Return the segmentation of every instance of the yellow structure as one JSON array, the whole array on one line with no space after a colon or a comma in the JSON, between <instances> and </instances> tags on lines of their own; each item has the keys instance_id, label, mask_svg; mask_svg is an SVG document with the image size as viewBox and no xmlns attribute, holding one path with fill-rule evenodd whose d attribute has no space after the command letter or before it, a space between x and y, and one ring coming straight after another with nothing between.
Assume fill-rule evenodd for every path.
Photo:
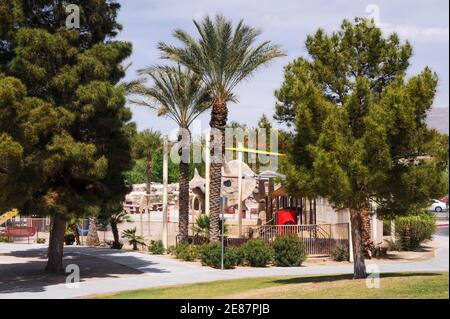
<instances>
[{"instance_id":1,"label":"yellow structure","mask_svg":"<svg viewBox=\"0 0 450 319\"><path fill-rule=\"evenodd\" d=\"M8 220L14 217L19 214L19 211L16 209L14 209L10 211L5 213L2 215L0 215L0 225L2 225Z\"/></svg>"}]
</instances>

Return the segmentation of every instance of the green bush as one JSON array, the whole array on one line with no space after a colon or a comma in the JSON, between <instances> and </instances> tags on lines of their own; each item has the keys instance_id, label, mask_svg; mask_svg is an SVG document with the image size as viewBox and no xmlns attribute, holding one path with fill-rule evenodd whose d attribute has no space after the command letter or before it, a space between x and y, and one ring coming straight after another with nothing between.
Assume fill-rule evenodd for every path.
<instances>
[{"instance_id":1,"label":"green bush","mask_svg":"<svg viewBox=\"0 0 450 319\"><path fill-rule=\"evenodd\" d=\"M194 245L186 244L178 244L175 249L175 255L177 259L180 259L186 261L193 261L197 259L198 257L198 247Z\"/></svg>"},{"instance_id":2,"label":"green bush","mask_svg":"<svg viewBox=\"0 0 450 319\"><path fill-rule=\"evenodd\" d=\"M293 234L288 234L290 235L278 236L273 243L274 258L274 262L276 266L283 267L293 267L300 266L305 261L307 256L303 242L297 236Z\"/></svg>"},{"instance_id":3,"label":"green bush","mask_svg":"<svg viewBox=\"0 0 450 319\"><path fill-rule=\"evenodd\" d=\"M418 215L404 216L396 218L395 223L395 235L397 240L400 244L402 249L407 251L417 249L424 241L432 238L432 236L436 230L436 224L435 218L432 214L428 213L422 213Z\"/></svg>"},{"instance_id":4,"label":"green bush","mask_svg":"<svg viewBox=\"0 0 450 319\"><path fill-rule=\"evenodd\" d=\"M230 255L234 258L236 266L241 266L245 264L245 257L243 251L244 250L240 247L230 246L231 247L226 247L226 251L229 251Z\"/></svg>"},{"instance_id":5,"label":"green bush","mask_svg":"<svg viewBox=\"0 0 450 319\"><path fill-rule=\"evenodd\" d=\"M214 243L205 244L201 247L200 252L200 258L203 265L209 266L215 268L221 268L221 244L217 242L212 242ZM225 247L224 254L224 269L232 269L237 265L239 257L238 249L234 247Z\"/></svg>"},{"instance_id":6,"label":"green bush","mask_svg":"<svg viewBox=\"0 0 450 319\"><path fill-rule=\"evenodd\" d=\"M9 242L9 238L6 236L0 236L0 243L7 243Z\"/></svg>"},{"instance_id":7,"label":"green bush","mask_svg":"<svg viewBox=\"0 0 450 319\"><path fill-rule=\"evenodd\" d=\"M273 249L266 243L260 239L253 239L248 241L243 245L241 249L242 249L246 264L247 264L253 267L265 267L272 260L273 256Z\"/></svg>"},{"instance_id":8,"label":"green bush","mask_svg":"<svg viewBox=\"0 0 450 319\"><path fill-rule=\"evenodd\" d=\"M153 241L152 239L148 247L148 251L152 254L157 255L161 255L165 253L165 249L162 240Z\"/></svg>"},{"instance_id":9,"label":"green bush","mask_svg":"<svg viewBox=\"0 0 450 319\"><path fill-rule=\"evenodd\" d=\"M345 261L349 260L349 252L347 246L343 245L338 245L332 250L331 255L332 259L339 262L341 261Z\"/></svg>"}]
</instances>

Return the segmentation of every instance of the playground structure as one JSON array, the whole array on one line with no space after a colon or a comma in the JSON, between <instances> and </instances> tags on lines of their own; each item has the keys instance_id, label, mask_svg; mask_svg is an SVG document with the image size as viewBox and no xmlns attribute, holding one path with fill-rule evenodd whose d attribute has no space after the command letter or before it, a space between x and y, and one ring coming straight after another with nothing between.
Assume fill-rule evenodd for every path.
<instances>
[{"instance_id":1,"label":"playground structure","mask_svg":"<svg viewBox=\"0 0 450 319\"><path fill-rule=\"evenodd\" d=\"M241 244L250 238L259 238L271 244L276 236L288 233L295 233L303 240L310 255L329 255L336 245L351 247L351 238L349 230L349 217L348 212L335 211L324 199L306 198L299 194L291 194L277 182L286 177L270 170L256 174L243 160L243 152L256 151L242 148L242 143L238 143L238 148L231 148L238 153L238 158L225 163L222 169L222 196L227 198L227 207L223 207L228 230L226 237L229 244ZM176 245L178 230L178 214L179 188L178 184L168 184L168 156L169 144L166 137L163 144L163 184L151 184L150 194L147 193L146 184L133 185L132 192L125 197L124 208L132 217L134 223L124 223L119 226L119 232L125 229L136 227L138 233L147 243L151 240L162 240L166 247ZM209 205L208 156L206 156L206 170L203 178L196 169L193 179L190 182L190 219L189 236L195 236L192 229L197 217L203 214L209 214ZM14 238L38 236L39 230L32 224L10 222L8 227L3 231L3 235ZM105 244L113 238L109 226L99 230L99 239ZM77 227L81 236L88 235L89 223L85 221ZM1 215L1 218L11 220L12 214ZM382 229L375 217L375 228ZM208 149L208 141L204 149Z\"/></svg>"},{"instance_id":2,"label":"playground structure","mask_svg":"<svg viewBox=\"0 0 450 319\"><path fill-rule=\"evenodd\" d=\"M14 214L10 214L6 213L1 216L2 217L0 225L0 236L7 237L8 241L20 241L26 238L27 244L31 241L37 242L39 238L47 239L50 229L50 218L34 217L24 216L20 216L18 210L13 210Z\"/></svg>"}]
</instances>

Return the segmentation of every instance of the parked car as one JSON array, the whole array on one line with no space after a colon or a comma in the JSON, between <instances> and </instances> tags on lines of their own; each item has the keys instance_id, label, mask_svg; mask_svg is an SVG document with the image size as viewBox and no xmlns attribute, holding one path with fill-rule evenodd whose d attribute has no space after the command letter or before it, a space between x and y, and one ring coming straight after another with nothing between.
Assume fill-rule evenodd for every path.
<instances>
[{"instance_id":1,"label":"parked car","mask_svg":"<svg viewBox=\"0 0 450 319\"><path fill-rule=\"evenodd\" d=\"M441 212L447 210L447 204L444 202L439 200L433 199L432 202L432 206L431 204L430 210L437 212Z\"/></svg>"}]
</instances>

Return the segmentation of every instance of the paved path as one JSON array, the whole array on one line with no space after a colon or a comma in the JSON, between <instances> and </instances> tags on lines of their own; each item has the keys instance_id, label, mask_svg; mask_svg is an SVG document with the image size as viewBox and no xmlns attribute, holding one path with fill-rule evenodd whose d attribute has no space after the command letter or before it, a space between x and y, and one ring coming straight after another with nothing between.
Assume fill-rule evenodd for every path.
<instances>
[{"instance_id":1,"label":"paved path","mask_svg":"<svg viewBox=\"0 0 450 319\"><path fill-rule=\"evenodd\" d=\"M143 274L124 278L106 278L81 282L79 288L69 288L64 284L51 285L28 291L25 289L0 292L0 299L7 298L72 298L95 294L162 286L213 281L217 280L267 276L290 275L311 275L352 273L354 268L351 264L327 266L314 266L290 268L280 268L276 267L264 268L251 268L245 267L222 271L194 264L184 263L169 258L132 252L116 251L108 249L98 249L67 247L66 252L79 253L109 260L143 272ZM377 266L380 272L397 272L412 271L416 272L425 271L429 272L436 271L449 271L449 253L448 236L435 236L435 240L439 242L440 247L436 251L436 256L429 260L417 262L407 262L376 264L368 265L368 271L373 271ZM1 244L0 249L13 250L45 250L45 247L37 245L27 245Z\"/></svg>"}]
</instances>

